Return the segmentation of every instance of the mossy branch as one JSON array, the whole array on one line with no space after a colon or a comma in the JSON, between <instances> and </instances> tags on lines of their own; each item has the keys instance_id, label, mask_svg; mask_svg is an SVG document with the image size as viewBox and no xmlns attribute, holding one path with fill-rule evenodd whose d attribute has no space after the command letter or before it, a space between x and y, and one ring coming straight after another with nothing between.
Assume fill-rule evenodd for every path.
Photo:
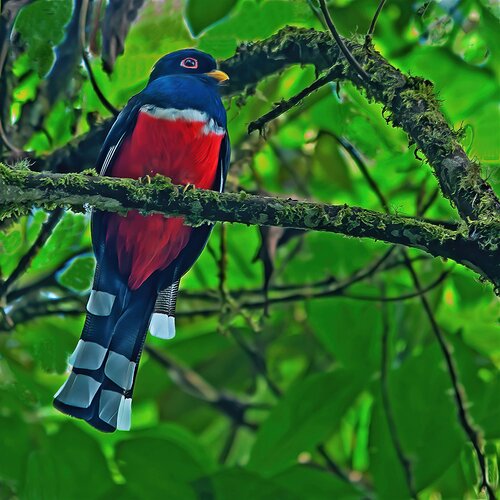
<instances>
[{"instance_id":1,"label":"mossy branch","mask_svg":"<svg viewBox=\"0 0 500 500\"><path fill-rule=\"evenodd\" d=\"M408 134L410 143L415 144L425 154L440 184L443 193L456 207L464 222L500 220L500 202L489 184L481 177L479 165L468 158L458 140L458 134L451 129L442 113L431 82L422 78L407 76L393 66L373 48L348 39L343 39L345 45L370 77L369 81L361 78L344 57L335 41L331 39L330 34L312 29L287 27L267 39L259 42L242 44L235 55L221 64L222 69L231 75L231 85L227 91L229 95L244 88L252 90L261 79L281 71L291 64L313 64L318 72L324 71L338 63L342 63L343 68L338 78L349 80L365 92L368 98L382 103L387 111L394 126L400 127Z\"/></svg>"},{"instance_id":2,"label":"mossy branch","mask_svg":"<svg viewBox=\"0 0 500 500\"><path fill-rule=\"evenodd\" d=\"M385 214L346 205L334 205L249 195L245 193L221 193L205 190L187 189L174 185L166 178L156 175L148 185L135 180L71 174L34 173L27 169L12 169L0 164L0 219L16 213L28 213L33 206L52 209L56 206L66 206L82 210L83 205L91 205L98 209L121 213L133 209L145 214L160 213L170 216L184 216L189 224L198 225L207 222L225 221L254 225L268 225L338 233L348 236L369 238L421 249L433 255L452 259L475 270L498 286L500 281L498 250L494 245L486 246L479 244L483 239L470 240L465 232L447 229L441 226L413 218L390 214ZM495 228L483 224L480 229L482 234L494 234Z\"/></svg>"},{"instance_id":3,"label":"mossy branch","mask_svg":"<svg viewBox=\"0 0 500 500\"><path fill-rule=\"evenodd\" d=\"M468 158L458 140L457 133L452 130L441 112L431 82L421 78L407 76L393 66L370 46L363 45L352 40L343 39L347 47L370 76L370 81L364 81L351 67L343 56L338 46L328 33L310 29L287 27L265 40L241 44L235 55L221 63L221 68L232 77L224 92L229 96L244 92L251 93L262 79L282 71L287 67L296 64L313 64L318 72L326 71L335 64L341 65L335 77L339 80L346 79L351 81L365 92L368 98L382 103L390 115L393 125L403 128L409 137L410 143L415 144L426 156L439 182L443 193L456 207L461 217L467 224L498 222L500 218L500 202L491 187L481 176L479 165ZM104 124L93 127L87 135L44 158L33 159L34 169L61 172L80 170L93 166L100 146L111 123L108 119Z\"/></svg>"}]
</instances>

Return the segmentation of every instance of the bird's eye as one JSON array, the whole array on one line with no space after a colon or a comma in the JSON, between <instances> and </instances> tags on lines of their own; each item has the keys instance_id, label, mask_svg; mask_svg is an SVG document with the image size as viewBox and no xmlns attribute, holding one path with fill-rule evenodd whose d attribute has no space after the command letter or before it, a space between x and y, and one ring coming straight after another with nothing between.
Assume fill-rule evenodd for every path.
<instances>
[{"instance_id":1,"label":"bird's eye","mask_svg":"<svg viewBox=\"0 0 500 500\"><path fill-rule=\"evenodd\" d=\"M198 62L196 59L192 58L186 58L181 61L180 66L186 68L190 69L194 69L198 68Z\"/></svg>"}]
</instances>

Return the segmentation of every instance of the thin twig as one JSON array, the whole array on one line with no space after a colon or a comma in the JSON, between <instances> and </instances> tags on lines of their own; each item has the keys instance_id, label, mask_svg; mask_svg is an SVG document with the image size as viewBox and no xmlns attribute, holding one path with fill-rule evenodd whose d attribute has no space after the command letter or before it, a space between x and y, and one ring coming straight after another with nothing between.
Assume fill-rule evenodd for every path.
<instances>
[{"instance_id":1,"label":"thin twig","mask_svg":"<svg viewBox=\"0 0 500 500\"><path fill-rule=\"evenodd\" d=\"M328 131L323 131L318 135L325 134L332 136L344 149L353 159L368 183L372 190L376 195L381 205L388 214L390 212L388 203L380 189L370 173L361 155L351 143L344 138Z\"/></svg>"},{"instance_id":2,"label":"thin twig","mask_svg":"<svg viewBox=\"0 0 500 500\"><path fill-rule=\"evenodd\" d=\"M253 319L243 306L236 301L231 295L227 288L226 282L227 276L227 233L225 224L221 224L220 239L220 255L218 260L219 274L219 292L222 303L222 314L226 311L235 314L241 314L250 328L254 333L258 333L260 329ZM236 332L228 329L237 344L248 357L251 361L255 368L256 372L262 376L273 393L277 398L282 394L279 389L269 377L265 360L260 354L256 348L247 344Z\"/></svg>"},{"instance_id":3,"label":"thin twig","mask_svg":"<svg viewBox=\"0 0 500 500\"><path fill-rule=\"evenodd\" d=\"M486 489L490 500L495 498L493 490L487 481L486 462L479 443L479 435L470 422L458 384L458 376L453 363L453 359L447 345L434 316L428 300L424 292L417 274L405 248L403 248L402 253L406 266L411 276L421 302L431 324L434 333L444 356L453 387L459 420L462 426L470 440L475 450L477 455L482 477L482 481L481 488ZM389 210L387 201L376 183L366 168L361 168L363 174L377 196L386 213ZM425 204L420 211L419 216L430 206L434 198L431 196L432 201ZM364 167L364 162L360 163Z\"/></svg>"},{"instance_id":4,"label":"thin twig","mask_svg":"<svg viewBox=\"0 0 500 500\"><path fill-rule=\"evenodd\" d=\"M270 287L270 292L280 292L310 290L316 288L323 288L332 286L340 283L338 279L330 275L328 278L317 281L306 283L299 283L278 285L276 284ZM243 295L260 295L261 291L261 288L256 288L252 289L239 289L231 291L231 295L236 298L239 298ZM379 272L385 272L405 264L400 258L399 259L388 262L376 270ZM211 301L217 300L213 297L209 297L205 294L201 294L196 292L184 292L188 298L207 299ZM412 262L416 262L431 259L426 255L419 255L412 258ZM358 270L351 276L357 276L360 271ZM346 278L344 282L350 278Z\"/></svg>"},{"instance_id":5,"label":"thin twig","mask_svg":"<svg viewBox=\"0 0 500 500\"><path fill-rule=\"evenodd\" d=\"M227 287L226 283L227 277L227 234L226 225L222 222L220 225L220 254L218 262L219 272L219 291L221 299L224 303L227 292Z\"/></svg>"},{"instance_id":6,"label":"thin twig","mask_svg":"<svg viewBox=\"0 0 500 500\"><path fill-rule=\"evenodd\" d=\"M92 69L90 62L84 48L82 51L82 58L90 80L92 87L98 98L105 108L116 117L120 113L108 100L102 92L98 84Z\"/></svg>"},{"instance_id":7,"label":"thin twig","mask_svg":"<svg viewBox=\"0 0 500 500\"><path fill-rule=\"evenodd\" d=\"M243 351L249 358L254 366L256 370L262 377L270 390L276 398L279 398L283 395L280 389L270 377L267 368L267 364L265 358L259 353L257 349L248 345L236 332L233 332L233 337L236 341L239 346Z\"/></svg>"},{"instance_id":8,"label":"thin twig","mask_svg":"<svg viewBox=\"0 0 500 500\"><path fill-rule=\"evenodd\" d=\"M368 277L372 276L379 272L385 272L403 264L401 260L390 262L386 262L396 247L391 247L383 256L365 268L359 270L349 277L340 282L332 278L307 284L276 287L276 291L294 291L294 294L270 299L272 303L287 303L302 300L310 300L325 297L344 296L361 300L377 300L381 298L347 295L345 292L349 287ZM11 302L29 293L40 291L44 287L50 288L54 286L60 286L55 280L52 275L24 288L13 291L7 295L7 303ZM45 300L40 302L31 303L33 307L37 306L38 314L46 315L69 314L66 309L52 309L55 300ZM220 301L220 297L216 293L182 292L183 304L188 299L215 302ZM178 311L177 317L208 316L220 314L220 307L203 309L190 309L186 311ZM34 315L27 311L22 303L17 303L12 313L18 323L24 323L33 319ZM260 309L266 304L262 301L252 302L240 302L239 307L246 309ZM253 290L238 290L230 293L232 297L241 297L245 294L252 295L260 295L261 288ZM393 297L388 297L389 300L401 300L412 299L420 294L412 293L405 296ZM79 295L73 295L70 299L84 306L87 297ZM311 289L323 286L331 286L335 287L315 292ZM68 312L73 315L83 314L82 309L77 309ZM425 256L413 257L412 262L429 259ZM423 291L428 291L439 283L434 282ZM58 269L62 269L69 261L65 261Z\"/></svg>"},{"instance_id":9,"label":"thin twig","mask_svg":"<svg viewBox=\"0 0 500 500\"><path fill-rule=\"evenodd\" d=\"M392 443L399 461L403 469L406 483L412 499L416 499L417 495L414 484L414 480L412 470L412 464L404 452L400 441L395 420L392 411L389 394L388 375L388 371L389 355L388 351L389 347L389 339L390 329L386 304L382 303L382 337L381 376L381 388L382 402Z\"/></svg>"},{"instance_id":10,"label":"thin twig","mask_svg":"<svg viewBox=\"0 0 500 500\"><path fill-rule=\"evenodd\" d=\"M24 151L18 148L12 143L8 137L3 125L1 117L0 118L0 137L4 145L12 152L15 157L21 157L24 152Z\"/></svg>"},{"instance_id":11,"label":"thin twig","mask_svg":"<svg viewBox=\"0 0 500 500\"><path fill-rule=\"evenodd\" d=\"M306 299L310 300L327 296L334 296L340 296L355 300L382 302L394 302L408 300L419 297L423 294L427 293L442 283L451 272L451 268L442 273L435 281L420 291L394 297L357 295L344 293L340 293L333 291L330 295L326 295L324 292L320 294L305 295L300 298L297 294L293 300L283 300L279 303L291 302ZM66 314L68 310L60 309L46 309L51 307L56 304L71 301L75 301L84 305L86 298L81 296L70 296L59 299L46 300L34 303L32 307L37 307L38 314L43 315L48 315ZM205 316L220 314L220 308L210 308L212 309L181 311L177 312L177 317L188 317L200 315ZM34 315L26 312L24 305L20 305L13 311L13 315L17 314L20 309L24 310L21 318L16 318L15 323L24 323L32 319ZM266 304L263 301L259 302L242 302L240 307L248 309L260 309ZM256 352L251 347L245 346L251 359ZM83 309L73 311L72 314L83 314ZM277 391L273 391L276 395Z\"/></svg>"},{"instance_id":12,"label":"thin twig","mask_svg":"<svg viewBox=\"0 0 500 500\"><path fill-rule=\"evenodd\" d=\"M248 134L258 129L262 136L265 125L278 117L300 103L306 97L337 77L341 76L341 70L340 66L334 65L327 73L316 80L310 85L299 92L299 93L287 100L283 100L275 107L273 109L256 120L252 121L249 125L247 130Z\"/></svg>"},{"instance_id":13,"label":"thin twig","mask_svg":"<svg viewBox=\"0 0 500 500\"><path fill-rule=\"evenodd\" d=\"M92 246L85 246L71 254L55 268L52 270L50 274L32 283L22 287L17 288L7 293L6 297L8 303L34 292L38 292L45 288L57 287L65 290L67 289L56 280L56 275L68 265L68 263L77 257L92 253Z\"/></svg>"},{"instance_id":14,"label":"thin twig","mask_svg":"<svg viewBox=\"0 0 500 500\"><path fill-rule=\"evenodd\" d=\"M6 294L16 281L29 267L32 261L44 245L52 233L52 232L64 213L64 209L60 207L54 210L49 216L48 220L43 225L37 238L25 255L21 258L16 267L10 275L0 287L0 298L5 296Z\"/></svg>"},{"instance_id":15,"label":"thin twig","mask_svg":"<svg viewBox=\"0 0 500 500\"><path fill-rule=\"evenodd\" d=\"M320 0L320 6L327 25L333 37L349 63L362 79L363 80L368 83L370 81L370 77L360 65L356 60L349 50L346 46L336 29L328 10L325 0Z\"/></svg>"},{"instance_id":16,"label":"thin twig","mask_svg":"<svg viewBox=\"0 0 500 500\"><path fill-rule=\"evenodd\" d=\"M73 253L52 271L51 274L39 280L24 287L17 288L7 294L7 303L12 302L31 293L38 292L55 287L66 290L63 286L59 284L55 278L56 274L68 265L69 262L78 257L88 254L92 251L91 247L86 247ZM320 288L327 288L333 285L338 286L349 281L349 277L340 283L334 276L314 282L279 285L274 285L269 291L279 293L288 292L305 293L305 291ZM207 302L216 302L220 301L220 295L216 292L211 290L207 290L202 292L181 291L180 296L183 302L190 300L199 300ZM252 289L238 289L229 291L232 297L239 299L246 296L261 296L262 289L260 287ZM393 260L379 267L375 272L385 272L405 264L404 261L400 260ZM418 296L415 292L410 294L386 298L390 301L405 300ZM367 296L352 296L344 293L345 296L361 300L379 300L378 298ZM426 255L418 255L411 259L412 263L431 259ZM426 287L426 292L439 284L437 280ZM357 277L360 271L356 271L351 277ZM351 283L354 284L358 282L358 278ZM314 299L315 295L309 296L307 297ZM245 308L248 304L243 302Z\"/></svg>"},{"instance_id":17,"label":"thin twig","mask_svg":"<svg viewBox=\"0 0 500 500\"><path fill-rule=\"evenodd\" d=\"M420 294L420 298L423 307L431 325L434 334L443 354L450 377L457 409L458 418L461 425L473 446L476 453L481 473L481 483L480 488L486 491L489 499L496 500L495 492L488 482L487 475L486 460L481 448L480 437L478 432L470 421L470 417L467 412L463 391L460 387L458 375L451 351L438 324L428 300L424 294ZM418 292L422 290L419 278L408 259L408 268L415 287Z\"/></svg>"},{"instance_id":18,"label":"thin twig","mask_svg":"<svg viewBox=\"0 0 500 500\"><path fill-rule=\"evenodd\" d=\"M218 461L219 464L224 465L230 453L234 443L236 439L239 428L237 424L233 422L230 426L228 435L219 456Z\"/></svg>"},{"instance_id":19,"label":"thin twig","mask_svg":"<svg viewBox=\"0 0 500 500\"><path fill-rule=\"evenodd\" d=\"M294 293L283 297L279 297L268 299L269 304L285 303L300 300L315 298L329 297L333 296L340 295L349 287L376 273L391 255L395 249L393 245L380 257L366 267L359 270L351 276L342 282L335 283L335 288L327 290L323 290L318 292L310 292ZM181 311L177 314L180 316L184 314L189 315L199 314L204 315L211 314L215 314L219 312L218 308L213 309L197 310L191 310L185 313ZM241 307L247 309L262 308L265 303L263 300L256 302L241 303Z\"/></svg>"},{"instance_id":20,"label":"thin twig","mask_svg":"<svg viewBox=\"0 0 500 500\"><path fill-rule=\"evenodd\" d=\"M241 401L236 397L225 393L216 389L200 375L196 372L189 368L184 367L157 349L147 345L145 349L151 357L153 359L173 374L173 380L184 392L211 405L228 416L234 422L240 426L244 426L253 430L257 430L257 425L245 419L245 413L247 409L253 408L252 404Z\"/></svg>"},{"instance_id":21,"label":"thin twig","mask_svg":"<svg viewBox=\"0 0 500 500\"><path fill-rule=\"evenodd\" d=\"M377 8L372 20L368 31L365 38L365 48L371 42L376 26L379 16L386 2L386 0L380 0L380 1Z\"/></svg>"},{"instance_id":22,"label":"thin twig","mask_svg":"<svg viewBox=\"0 0 500 500\"><path fill-rule=\"evenodd\" d=\"M323 458L328 469L334 474L344 481L351 484L351 481L347 475L338 464L336 464L326 451L325 446L321 444L316 447L318 452Z\"/></svg>"},{"instance_id":23,"label":"thin twig","mask_svg":"<svg viewBox=\"0 0 500 500\"><path fill-rule=\"evenodd\" d=\"M449 275L453 269L453 267L442 272L437 279L427 286L420 291L392 297L382 296L357 295L355 294L344 294L343 296L347 298L358 300L368 301L387 302L394 302L403 301L419 297L423 294L427 293L441 284Z\"/></svg>"}]
</instances>

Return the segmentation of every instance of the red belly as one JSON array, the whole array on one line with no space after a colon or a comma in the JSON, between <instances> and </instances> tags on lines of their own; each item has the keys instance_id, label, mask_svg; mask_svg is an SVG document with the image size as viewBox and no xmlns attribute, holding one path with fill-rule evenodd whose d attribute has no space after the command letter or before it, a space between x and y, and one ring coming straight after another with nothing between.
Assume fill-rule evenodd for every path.
<instances>
[{"instance_id":1,"label":"red belly","mask_svg":"<svg viewBox=\"0 0 500 500\"><path fill-rule=\"evenodd\" d=\"M213 187L217 170L220 147L223 135L204 132L204 121L169 120L158 118L140 111L133 133L124 142L113 165L111 176L137 178L149 175L161 174L171 178L174 184L192 184L198 188L209 189ZM128 276L128 286L132 289L137 289L155 271L164 269L177 257L187 244L191 233L191 228L183 224L183 218L167 218L161 215L142 216L136 211L131 211L125 216L110 214L107 230L107 244L115 246L118 258L119 270L124 276Z\"/></svg>"}]
</instances>

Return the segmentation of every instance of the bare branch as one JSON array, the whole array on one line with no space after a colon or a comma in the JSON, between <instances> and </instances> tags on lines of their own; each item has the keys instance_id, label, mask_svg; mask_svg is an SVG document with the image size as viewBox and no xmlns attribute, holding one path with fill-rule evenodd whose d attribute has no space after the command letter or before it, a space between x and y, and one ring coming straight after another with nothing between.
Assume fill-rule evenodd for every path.
<instances>
[{"instance_id":1,"label":"bare branch","mask_svg":"<svg viewBox=\"0 0 500 500\"><path fill-rule=\"evenodd\" d=\"M102 92L97 82L89 60L85 50L85 48L82 52L82 58L90 80L92 87L98 98L105 108L111 113L115 116L117 116L119 112L109 101Z\"/></svg>"},{"instance_id":2,"label":"bare branch","mask_svg":"<svg viewBox=\"0 0 500 500\"><path fill-rule=\"evenodd\" d=\"M56 208L50 215L48 219L44 224L36 240L27 252L21 259L15 269L0 287L0 299L5 296L12 287L15 282L29 267L35 257L44 245L52 233L52 232L64 213L64 208Z\"/></svg>"},{"instance_id":3,"label":"bare branch","mask_svg":"<svg viewBox=\"0 0 500 500\"><path fill-rule=\"evenodd\" d=\"M333 37L344 55L349 63L352 67L357 73L366 83L370 82L370 77L354 57L347 47L337 31L329 13L328 9L326 5L326 0L320 0L320 7L324 17L327 25Z\"/></svg>"},{"instance_id":4,"label":"bare branch","mask_svg":"<svg viewBox=\"0 0 500 500\"><path fill-rule=\"evenodd\" d=\"M481 474L481 479L480 490L486 490L489 500L495 500L496 498L493 488L488 482L488 475L486 465L486 459L483 453L479 434L471 422L471 418L466 409L465 397L459 381L458 374L451 351L447 344L446 340L437 322L427 297L421 293L420 297L422 305L431 325L433 332L442 352L450 378L452 386L454 398L456 403L459 422L473 446L476 453ZM421 292L422 288L419 278L410 262L408 262L407 266L416 289Z\"/></svg>"},{"instance_id":5,"label":"bare branch","mask_svg":"<svg viewBox=\"0 0 500 500\"><path fill-rule=\"evenodd\" d=\"M256 120L252 121L248 126L247 132L250 133L258 129L262 135L265 125L270 121L275 119L292 108L300 103L306 97L317 90L324 85L341 76L341 67L335 64L327 73L316 80L310 85L291 98L290 99L281 101L277 106L267 113Z\"/></svg>"},{"instance_id":6,"label":"bare branch","mask_svg":"<svg viewBox=\"0 0 500 500\"><path fill-rule=\"evenodd\" d=\"M378 20L378 18L386 2L386 0L380 0L380 1L377 8L371 23L365 39L365 46L370 43L375 30L376 25Z\"/></svg>"},{"instance_id":7,"label":"bare branch","mask_svg":"<svg viewBox=\"0 0 500 500\"><path fill-rule=\"evenodd\" d=\"M363 295L349 294L344 294L345 297L353 299L366 301L387 302L394 302L403 301L419 297L423 294L427 293L435 288L441 284L448 277L452 270L453 269L449 269L442 272L438 277L438 278L431 283L420 290L415 292L396 296L393 297L384 295L376 297L376 296Z\"/></svg>"},{"instance_id":8,"label":"bare branch","mask_svg":"<svg viewBox=\"0 0 500 500\"><path fill-rule=\"evenodd\" d=\"M382 303L382 337L381 376L381 388L382 402L392 443L399 461L403 469L407 486L412 499L417 499L417 494L415 488L411 462L403 450L400 440L390 401L388 379L389 353L389 340L390 328L387 309L387 305Z\"/></svg>"}]
</instances>

